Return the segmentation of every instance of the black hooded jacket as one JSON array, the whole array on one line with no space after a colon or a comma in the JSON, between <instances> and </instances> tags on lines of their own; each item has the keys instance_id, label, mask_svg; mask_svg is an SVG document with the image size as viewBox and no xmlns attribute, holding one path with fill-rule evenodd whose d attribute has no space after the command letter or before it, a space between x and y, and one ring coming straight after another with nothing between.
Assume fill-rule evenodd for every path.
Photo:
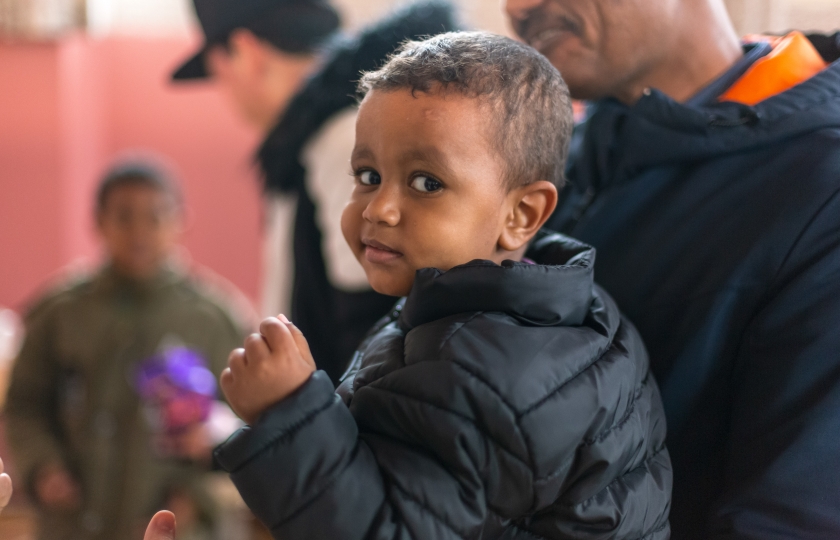
<instances>
[{"instance_id":1,"label":"black hooded jacket","mask_svg":"<svg viewBox=\"0 0 840 540\"><path fill-rule=\"evenodd\" d=\"M322 234L316 222L316 205L306 186L306 171L301 163L301 153L305 146L327 121L338 113L356 105L356 86L362 72L378 68L403 41L458 29L452 7L443 1L422 1L411 5L362 32L359 36L341 41L333 45L322 68L293 99L276 126L259 149L258 158L265 175L265 188L270 191L297 195L297 206L294 224L294 280L292 294L292 319L309 338L313 355L320 369L324 369L335 383L344 371L353 353L369 330L390 308L396 299L370 291L348 292L335 287L328 278L322 248ZM335 182L347 181L347 177L340 177Z\"/></svg>"},{"instance_id":2,"label":"black hooded jacket","mask_svg":"<svg viewBox=\"0 0 840 540\"><path fill-rule=\"evenodd\" d=\"M634 328L622 318L612 299L593 283L594 249L560 235L542 234L528 254L539 264L474 262L443 273L432 268L419 271L410 295L363 345L337 395L327 377L319 371L295 393L266 412L253 427L242 429L215 453L251 509L270 528L275 538L360 539L659 539L667 539L671 476L668 452L664 447L665 425L658 389L649 371L644 347Z\"/></svg>"},{"instance_id":3,"label":"black hooded jacket","mask_svg":"<svg viewBox=\"0 0 840 540\"><path fill-rule=\"evenodd\" d=\"M675 539L736 539L840 538L840 62L834 62L828 69L788 91L750 107L729 102L694 106L677 103L655 90L630 108L612 100L598 103L585 128L582 144L572 156L569 187L550 225L597 247L599 258L595 278L614 298L643 336L663 397L668 423L668 447L674 466L674 491L671 524ZM838 35L812 38L828 62L840 57Z\"/></svg>"}]
</instances>

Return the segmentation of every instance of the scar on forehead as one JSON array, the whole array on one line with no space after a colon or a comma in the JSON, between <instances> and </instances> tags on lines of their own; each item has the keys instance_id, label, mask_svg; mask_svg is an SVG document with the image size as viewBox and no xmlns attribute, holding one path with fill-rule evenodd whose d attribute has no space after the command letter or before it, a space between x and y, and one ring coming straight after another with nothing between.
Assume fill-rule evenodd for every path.
<instances>
[{"instance_id":1,"label":"scar on forehead","mask_svg":"<svg viewBox=\"0 0 840 540\"><path fill-rule=\"evenodd\" d=\"M429 119L436 120L441 119L445 117L443 110L437 107L424 107L422 113L424 117Z\"/></svg>"}]
</instances>

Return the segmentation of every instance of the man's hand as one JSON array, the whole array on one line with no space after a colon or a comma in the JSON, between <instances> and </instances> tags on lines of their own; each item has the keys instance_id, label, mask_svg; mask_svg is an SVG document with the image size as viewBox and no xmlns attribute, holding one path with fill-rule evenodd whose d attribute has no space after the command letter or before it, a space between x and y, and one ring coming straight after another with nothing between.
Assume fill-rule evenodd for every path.
<instances>
[{"instance_id":1,"label":"man's hand","mask_svg":"<svg viewBox=\"0 0 840 540\"><path fill-rule=\"evenodd\" d=\"M247 423L252 425L267 408L283 399L304 384L315 370L315 364L304 336L286 317L280 314L279 318L269 317L260 324L260 333L251 335L245 340L244 349L235 349L229 357L229 367L222 373L220 381L222 389L232 409Z\"/></svg>"},{"instance_id":2,"label":"man's hand","mask_svg":"<svg viewBox=\"0 0 840 540\"><path fill-rule=\"evenodd\" d=\"M0 513L8 504L12 494L12 485L11 478L4 471L4 465L2 459L0 459Z\"/></svg>"},{"instance_id":3,"label":"man's hand","mask_svg":"<svg viewBox=\"0 0 840 540\"><path fill-rule=\"evenodd\" d=\"M144 536L144 540L175 540L176 523L174 514L169 511L158 511L153 517L149 524Z\"/></svg>"},{"instance_id":4,"label":"man's hand","mask_svg":"<svg viewBox=\"0 0 840 540\"><path fill-rule=\"evenodd\" d=\"M81 491L76 481L66 469L60 464L53 463L44 466L37 472L35 480L35 492L40 503L48 508L58 510L77 510L81 505Z\"/></svg>"}]
</instances>

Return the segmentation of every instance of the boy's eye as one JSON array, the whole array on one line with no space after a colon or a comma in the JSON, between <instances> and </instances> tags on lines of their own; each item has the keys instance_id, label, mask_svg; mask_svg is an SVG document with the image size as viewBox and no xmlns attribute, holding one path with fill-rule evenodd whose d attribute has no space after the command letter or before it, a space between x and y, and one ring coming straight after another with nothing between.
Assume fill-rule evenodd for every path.
<instances>
[{"instance_id":1,"label":"boy's eye","mask_svg":"<svg viewBox=\"0 0 840 540\"><path fill-rule=\"evenodd\" d=\"M411 180L411 187L421 192L426 192L426 193L438 191L443 187L439 181L431 177L420 175Z\"/></svg>"},{"instance_id":2,"label":"boy's eye","mask_svg":"<svg viewBox=\"0 0 840 540\"><path fill-rule=\"evenodd\" d=\"M377 185L381 184L381 178L379 174L374 171L369 170L365 171L361 171L358 175L359 182L363 185Z\"/></svg>"}]
</instances>

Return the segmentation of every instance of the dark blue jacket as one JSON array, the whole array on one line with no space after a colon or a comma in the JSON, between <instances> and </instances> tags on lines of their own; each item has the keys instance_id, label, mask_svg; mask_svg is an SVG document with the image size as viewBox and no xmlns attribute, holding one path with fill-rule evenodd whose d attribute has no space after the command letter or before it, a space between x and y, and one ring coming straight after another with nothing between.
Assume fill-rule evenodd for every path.
<instances>
[{"instance_id":1,"label":"dark blue jacket","mask_svg":"<svg viewBox=\"0 0 840 540\"><path fill-rule=\"evenodd\" d=\"M661 387L668 423L667 444L674 464L674 489L671 519L673 538L840 538L840 61L819 75L752 108L727 102L706 107L686 107L653 90L631 108L610 100L598 104L575 151L563 202L549 225L595 246L599 252L595 276L639 329L650 352L652 368ZM823 38L824 57L837 59L837 42Z\"/></svg>"}]
</instances>

